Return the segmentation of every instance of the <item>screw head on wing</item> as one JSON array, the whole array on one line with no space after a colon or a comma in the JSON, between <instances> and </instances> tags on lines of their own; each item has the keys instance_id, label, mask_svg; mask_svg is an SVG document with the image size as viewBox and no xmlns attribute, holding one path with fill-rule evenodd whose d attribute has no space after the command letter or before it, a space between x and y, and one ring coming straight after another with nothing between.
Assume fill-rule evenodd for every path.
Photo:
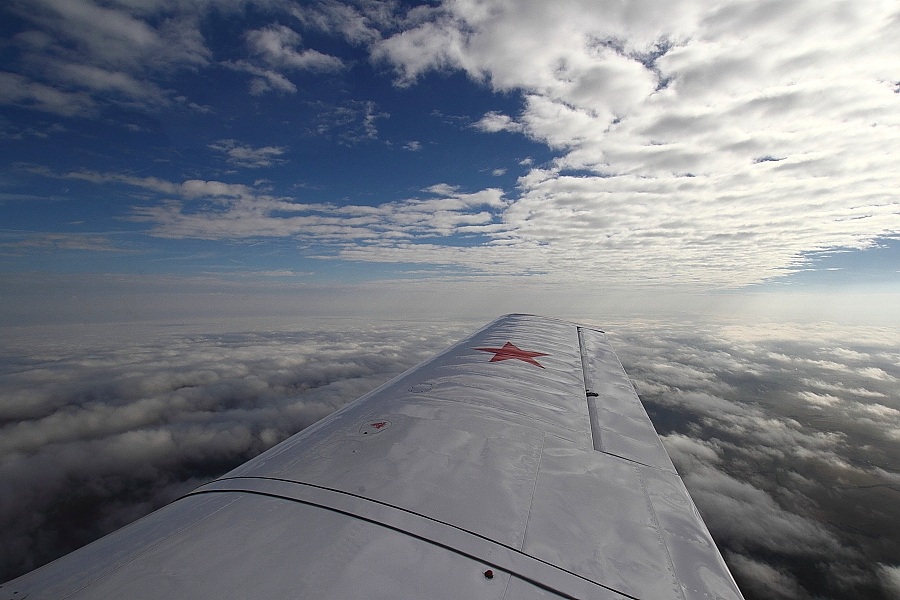
<instances>
[{"instance_id":1,"label":"screw head on wing","mask_svg":"<svg viewBox=\"0 0 900 600\"><path fill-rule=\"evenodd\" d=\"M547 353L526 351L519 348L510 342L506 342L504 346L500 348L472 348L481 351L495 353L489 362L493 362L513 359L522 361L538 367L545 368L533 358L540 356L547 356Z\"/></svg>"}]
</instances>

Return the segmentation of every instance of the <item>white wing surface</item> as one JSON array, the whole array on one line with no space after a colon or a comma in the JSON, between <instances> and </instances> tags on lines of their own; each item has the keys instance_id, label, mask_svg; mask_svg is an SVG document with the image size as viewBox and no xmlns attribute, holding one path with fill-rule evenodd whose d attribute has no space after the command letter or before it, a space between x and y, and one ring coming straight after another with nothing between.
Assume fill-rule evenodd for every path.
<instances>
[{"instance_id":1,"label":"white wing surface","mask_svg":"<svg viewBox=\"0 0 900 600\"><path fill-rule=\"evenodd\" d=\"M603 332L557 320L510 314L213 482L125 528L0 588L0 600L15 598L93 599L254 598L428 598L501 599L580 598L660 600L741 599L740 593Z\"/></svg>"}]
</instances>

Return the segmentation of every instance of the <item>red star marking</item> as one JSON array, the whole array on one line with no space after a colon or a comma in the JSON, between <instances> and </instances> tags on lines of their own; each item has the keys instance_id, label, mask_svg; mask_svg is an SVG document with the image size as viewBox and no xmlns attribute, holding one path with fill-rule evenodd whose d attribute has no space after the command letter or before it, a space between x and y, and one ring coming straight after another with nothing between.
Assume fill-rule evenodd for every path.
<instances>
[{"instance_id":1,"label":"red star marking","mask_svg":"<svg viewBox=\"0 0 900 600\"><path fill-rule=\"evenodd\" d=\"M519 360L538 367L545 368L534 359L534 357L549 355L545 353L525 351L520 349L508 341L502 348L473 348L476 350L494 353L494 355L489 362L493 362L514 359Z\"/></svg>"},{"instance_id":2,"label":"red star marking","mask_svg":"<svg viewBox=\"0 0 900 600\"><path fill-rule=\"evenodd\" d=\"M378 422L374 423L372 423L369 425L377 430L383 427L388 423L385 422Z\"/></svg>"}]
</instances>

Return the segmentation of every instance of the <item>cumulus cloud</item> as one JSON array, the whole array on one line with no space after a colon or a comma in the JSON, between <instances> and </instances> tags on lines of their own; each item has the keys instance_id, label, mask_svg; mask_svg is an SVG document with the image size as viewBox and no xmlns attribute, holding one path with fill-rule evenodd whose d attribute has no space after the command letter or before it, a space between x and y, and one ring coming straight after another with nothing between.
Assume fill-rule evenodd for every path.
<instances>
[{"instance_id":1,"label":"cumulus cloud","mask_svg":"<svg viewBox=\"0 0 900 600\"><path fill-rule=\"evenodd\" d=\"M819 394L808 391L803 391L799 393L800 397L811 404L823 406L831 406L840 402L841 402L841 399L835 396L828 394Z\"/></svg>"},{"instance_id":2,"label":"cumulus cloud","mask_svg":"<svg viewBox=\"0 0 900 600\"><path fill-rule=\"evenodd\" d=\"M283 25L274 24L269 26L248 31L243 36L252 58L224 61L222 65L230 69L249 73L255 76L250 83L250 93L256 96L272 91L287 93L297 93L297 87L281 71L305 71L321 73L333 72L344 68L344 63L339 58L307 48L302 48L302 38L296 31Z\"/></svg>"},{"instance_id":3,"label":"cumulus cloud","mask_svg":"<svg viewBox=\"0 0 900 600\"><path fill-rule=\"evenodd\" d=\"M176 69L196 69L210 65L214 59L201 32L202 21L210 9L231 12L239 3L224 2L119 4L103 4L88 0L21 0L8 8L33 27L15 35L11 43L17 52L18 73L4 73L0 103L13 104L68 116L93 116L96 104L119 100L150 106L171 105L173 93L158 83ZM281 71L333 72L345 67L341 59L303 46L301 35L285 25L273 24L246 32L243 37L249 55L220 62L226 68L251 74L250 90L255 96L270 91L293 93L298 89Z\"/></svg>"},{"instance_id":4,"label":"cumulus cloud","mask_svg":"<svg viewBox=\"0 0 900 600\"><path fill-rule=\"evenodd\" d=\"M489 111L471 126L486 133L513 132L557 150L556 160L529 166L509 204L495 216L503 226L479 231L485 238L460 251L458 243L434 244L434 261L468 269L474 264L497 265L496 273L543 273L615 284L663 283L707 287L741 287L805 268L814 252L830 248L866 248L876 237L897 232L896 175L890 157L898 153L896 74L899 68L890 10L878 2L815 5L795 0L764 16L740 2L712 3L672 2L661 8L638 0L619 7L575 0L553 4L523 0L516 2L454 3L403 10L398 6L328 1L289 8L302 26L342 37L369 50L372 60L393 67L402 85L412 85L430 70L458 69L479 83L523 100L518 114ZM151 27L148 13L91 4L32 0L43 8L27 17L36 27L15 38L23 57L35 57L43 80L16 73L1 74L0 101L66 115L88 115L103 94L119 95L146 103L166 103L170 95L146 74L158 68L203 66L212 60L196 25L201 8ZM277 22L244 33L246 55L217 64L252 75L251 94L298 92L286 72L333 72L346 66L340 59L305 47L299 32ZM349 146L378 138L377 121L388 116L371 101L351 100L337 106L321 106L309 130ZM369 260L406 261L421 259L414 247L387 244L386 252L367 253ZM244 166L259 164L262 149L236 145L222 152L249 154ZM247 232L258 229L255 215L248 215Z\"/></svg>"},{"instance_id":5,"label":"cumulus cloud","mask_svg":"<svg viewBox=\"0 0 900 600\"><path fill-rule=\"evenodd\" d=\"M896 566L882 565L882 580L885 588L888 592L897 596L900 596L900 566Z\"/></svg>"},{"instance_id":6,"label":"cumulus cloud","mask_svg":"<svg viewBox=\"0 0 900 600\"><path fill-rule=\"evenodd\" d=\"M100 184L123 184L149 190L168 198L157 204L134 205L130 217L132 221L151 223L151 235L165 238L230 239L295 236L307 239L320 250L319 258L339 258L369 262L426 263L463 266L471 271L498 274L546 273L541 265L527 266L522 264L523 246L501 243L473 247L447 244L443 239L458 236L493 236L507 229L500 216L509 204L501 188L488 188L468 194L449 184L437 184L422 190L427 196L394 201L372 206L298 202L294 198L273 196L254 186L217 181L191 180L176 183L153 177L138 177L123 174L80 171L58 174L39 168L37 172L52 177L82 180ZM539 252L539 245L535 243L527 250Z\"/></svg>"},{"instance_id":7,"label":"cumulus cloud","mask_svg":"<svg viewBox=\"0 0 900 600\"><path fill-rule=\"evenodd\" d=\"M524 126L512 120L509 116L496 112L487 112L480 120L473 124L473 127L482 131L490 133L495 133L501 131L510 131L519 132L524 130Z\"/></svg>"},{"instance_id":8,"label":"cumulus cloud","mask_svg":"<svg viewBox=\"0 0 900 600\"><path fill-rule=\"evenodd\" d=\"M89 0L28 0L19 4L20 14L74 46L75 50L68 56L81 58L86 62L112 67L135 68L147 62L160 66L181 63L201 65L208 61L209 51L202 45L202 39L195 25L196 14L180 10L178 16L166 20L158 27L151 25L141 10L126 5L108 6L99 5ZM34 45L51 46L54 51L61 51L57 41L43 37L40 31L28 32L25 42ZM151 5L147 7L151 13L163 7Z\"/></svg>"},{"instance_id":9,"label":"cumulus cloud","mask_svg":"<svg viewBox=\"0 0 900 600\"><path fill-rule=\"evenodd\" d=\"M839 553L840 547L836 537L820 524L781 508L772 496L751 484L739 481L717 469L705 467L690 467L680 460L677 451L674 458L695 502L703 508L703 515L709 527L718 532L736 552L746 553L760 550L785 555L804 556L834 556Z\"/></svg>"},{"instance_id":10,"label":"cumulus cloud","mask_svg":"<svg viewBox=\"0 0 900 600\"><path fill-rule=\"evenodd\" d=\"M892 86L899 68L892 7L879 2L812 4L797 0L770 12L741 2L712 3L674 2L662 6L638 1L613 6L575 0L550 4L530 0L448 4L418 12L403 30L372 44L373 57L395 67L401 85L411 85L428 70L458 69L498 91L522 93L523 112L514 116L489 111L474 126L486 132L518 131L561 152L551 168L534 169L519 181L522 193L503 215L508 228L497 237L526 251L531 243L542 247L542 256L528 255L551 272L564 268L614 280L674 282L731 287L761 281L802 267L804 253L831 247L862 248L879 236L897 231L894 170L889 158L897 153L897 96Z\"/></svg>"},{"instance_id":11,"label":"cumulus cloud","mask_svg":"<svg viewBox=\"0 0 900 600\"><path fill-rule=\"evenodd\" d=\"M0 102L66 116L92 116L108 100L160 107L178 101L162 83L169 72L214 65L249 74L251 95L299 92L291 78L300 73L334 74L349 66L344 60L308 47L299 30L343 37L378 66L392 69L400 85L413 86L429 71L457 70L478 84L522 101L517 112L488 111L470 126L486 133L510 132L544 144L556 152L555 160L530 165L495 220L503 226L477 230L483 237L462 250L457 243L434 244L434 261L469 269L473 264L496 265L496 273L542 273L611 284L673 284L733 289L807 268L814 253L833 248L862 249L881 236L897 233L896 170L892 158L899 150L896 82L900 64L893 8L879 1L813 3L791 0L768 12L743 2L669 2L663 7L641 0L612 5L583 0L549 3L532 0L441 3L410 8L394 3L326 1L272 6L272 11L291 20L248 28L239 50L216 62L199 29L209 3L98 4L90 1L21 0L10 10L30 25L11 40L17 72L0 73ZM388 114L369 100L348 100L337 105L319 105L307 131L349 146L378 139L377 122ZM415 247L387 244L386 251L368 253L369 260L408 261L420 258ZM262 149L236 145L222 150L241 167L259 164ZM248 215L247 231L257 230L256 215ZM235 7L229 2L215 4L219 11ZM243 163L233 155L240 150L249 156Z\"/></svg>"},{"instance_id":12,"label":"cumulus cloud","mask_svg":"<svg viewBox=\"0 0 900 600\"><path fill-rule=\"evenodd\" d=\"M746 594L750 592L761 597L777 599L793 599L807 596L794 577L782 570L765 563L756 561L751 558L741 555L735 555L730 557L729 563L732 570L745 583L745 587L742 591Z\"/></svg>"}]
</instances>

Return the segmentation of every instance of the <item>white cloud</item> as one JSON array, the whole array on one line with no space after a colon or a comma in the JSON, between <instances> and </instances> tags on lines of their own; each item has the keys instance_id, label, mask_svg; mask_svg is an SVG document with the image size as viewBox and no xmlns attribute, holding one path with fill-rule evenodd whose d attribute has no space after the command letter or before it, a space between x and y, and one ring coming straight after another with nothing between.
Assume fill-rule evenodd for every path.
<instances>
[{"instance_id":1,"label":"white cloud","mask_svg":"<svg viewBox=\"0 0 900 600\"><path fill-rule=\"evenodd\" d=\"M226 154L228 163L238 166L251 168L264 167L286 162L278 157L285 153L286 147L266 146L257 148L247 145L239 144L235 139L223 139L207 146L212 149Z\"/></svg>"},{"instance_id":2,"label":"white cloud","mask_svg":"<svg viewBox=\"0 0 900 600\"><path fill-rule=\"evenodd\" d=\"M340 3L336 0L325 0L311 5L296 5L291 7L291 13L307 26L311 26L328 33L338 33L354 44L370 43L382 38L379 29L392 27L395 17L393 11L395 7L390 3L363 2L355 6Z\"/></svg>"},{"instance_id":3,"label":"white cloud","mask_svg":"<svg viewBox=\"0 0 900 600\"><path fill-rule=\"evenodd\" d=\"M168 102L165 93L152 83L137 78L125 72L108 70L91 65L64 63L55 67L57 77L61 80L87 88L97 92L118 92L127 97L144 101L149 103L164 104Z\"/></svg>"},{"instance_id":4,"label":"white cloud","mask_svg":"<svg viewBox=\"0 0 900 600\"><path fill-rule=\"evenodd\" d=\"M303 203L287 197L276 197L251 186L217 181L187 180L179 184L152 177L140 178L128 175L79 171L57 176L102 184L117 183L133 186L194 202L188 205L178 199L132 207L131 221L152 223L152 235L171 238L234 239L262 236L267 237L302 236L349 256L360 250L362 259L368 261L426 262L431 255L436 263L446 262L433 254L446 246L410 244L411 239L426 237L442 237L471 233L495 233L503 228L496 216L507 204L501 189L489 188L472 193L463 193L446 184L437 184L422 190L436 197L407 199L374 206ZM245 149L242 161L266 159L256 155L260 150ZM215 144L215 149L239 148L231 139ZM473 257L460 256L460 262L473 266Z\"/></svg>"},{"instance_id":5,"label":"white cloud","mask_svg":"<svg viewBox=\"0 0 900 600\"><path fill-rule=\"evenodd\" d=\"M409 86L430 69L456 69L499 92L522 95L520 113L487 112L472 126L483 131L519 133L557 150L558 159L529 168L505 208L494 204L489 220L475 211L458 220L435 217L429 236L465 231L486 236L470 248L436 244L428 255L441 265L497 265L497 273L546 273L573 284L589 281L607 285L667 284L707 288L739 288L805 268L810 253L833 247L864 248L877 236L899 231L894 158L900 151L900 97L895 91L900 61L890 7L874 0L852 3L789 0L772 11L736 0L719 3L682 0L661 5L642 0L616 4L569 0L549 4L535 0L468 2L419 7L400 15L398 5L328 1L287 7L302 25L369 47L372 59L395 68L399 83ZM171 93L153 81L156 74L208 65L212 58L198 27L208 4L183 5L171 16L165 3L101 5L87 1L23 0L17 11L35 27L12 40L36 74L0 74L0 102L65 115L93 115L99 99L124 98L149 105L173 104ZM251 94L298 92L287 72L333 72L346 66L340 59L305 47L299 32L275 23L244 33L246 56L217 64L250 75ZM388 116L371 101L349 100L338 106L322 106L310 131L351 146L378 138L377 121ZM228 230L290 236L302 223L261 222L258 213L233 213L235 222L203 236L226 235ZM278 161L277 146L255 148L226 140L212 144L239 167ZM387 241L369 260L416 259L416 248ZM323 224L327 231L354 230L356 215ZM411 140L402 147L415 152L422 144ZM389 232L400 238L416 230Z\"/></svg>"},{"instance_id":6,"label":"white cloud","mask_svg":"<svg viewBox=\"0 0 900 600\"><path fill-rule=\"evenodd\" d=\"M680 474L745 593L777 598L840 597L865 596L864 589L889 588L890 572L871 567L884 555L857 535L894 537L892 488L895 482L892 453L898 429L897 390L886 380L870 380L858 370L858 354L874 356L879 348L895 348L900 332L897 328L838 327L831 323L803 327L772 324L725 327L652 322L639 325L632 321L605 327L615 333L614 345L644 401ZM884 398L875 404L869 394L854 394L863 381ZM875 364L889 374L897 373L888 353ZM832 383L836 395L820 393L824 381ZM881 506L863 517L863 506ZM823 360L837 356L847 364ZM716 395L706 392L718 381Z\"/></svg>"},{"instance_id":7,"label":"white cloud","mask_svg":"<svg viewBox=\"0 0 900 600\"><path fill-rule=\"evenodd\" d=\"M419 13L417 24L373 44L373 57L395 66L401 85L410 85L429 69L458 69L500 91L521 91L525 109L515 116L487 112L474 126L486 132L519 131L562 152L552 168L536 169L520 180L521 195L504 214L504 242L522 247L522 263L555 272L563 269L612 282L649 281L735 288L800 269L805 253L832 247L862 248L880 235L898 231L894 157L900 150L898 99L894 89L900 62L892 10L888 4L790 1L771 9L736 1L607 4L574 0L549 4L537 1L499 2L453 3ZM576 178L565 173L572 168L586 173ZM542 248L540 256L526 251L534 245Z\"/></svg>"},{"instance_id":8,"label":"white cloud","mask_svg":"<svg viewBox=\"0 0 900 600\"><path fill-rule=\"evenodd\" d=\"M249 82L251 95L261 95L271 90L286 93L296 93L297 87L279 71L308 71L320 73L334 72L343 69L346 65L337 57L325 54L309 48L302 49L302 38L296 31L283 25L275 24L263 28L247 31L244 35L245 42L251 53L257 58L253 60L243 59L224 61L221 65L234 70L247 72L257 76Z\"/></svg>"},{"instance_id":9,"label":"white cloud","mask_svg":"<svg viewBox=\"0 0 900 600\"><path fill-rule=\"evenodd\" d=\"M876 367L866 367L858 370L859 373L865 377L885 381L896 381L896 378L890 375L880 368Z\"/></svg>"},{"instance_id":10,"label":"white cloud","mask_svg":"<svg viewBox=\"0 0 900 600\"><path fill-rule=\"evenodd\" d=\"M798 394L802 399L814 405L823 406L832 406L841 402L841 399L832 395L826 394L818 394L808 391L803 391Z\"/></svg>"},{"instance_id":11,"label":"white cloud","mask_svg":"<svg viewBox=\"0 0 900 600\"><path fill-rule=\"evenodd\" d=\"M372 101L358 101L350 100L335 106L331 106L320 103L321 110L318 119L318 124L315 129L316 134L334 136L338 142L344 145L351 146L370 140L377 139L378 135L376 124L377 120L390 117L389 113L379 110L378 105Z\"/></svg>"},{"instance_id":12,"label":"white cloud","mask_svg":"<svg viewBox=\"0 0 900 600\"><path fill-rule=\"evenodd\" d=\"M256 66L245 60L240 60L231 62L223 62L222 65L232 70L248 72L257 77L250 82L250 91L252 95L259 95L271 90L288 93L294 93L298 90L295 85L282 75L273 70L263 68Z\"/></svg>"},{"instance_id":13,"label":"white cloud","mask_svg":"<svg viewBox=\"0 0 900 600\"><path fill-rule=\"evenodd\" d=\"M6 242L0 243L0 248L6 248L7 252L12 251L22 252L27 251L38 251L54 249L59 250L79 250L109 252L127 252L128 250L117 245L106 236L85 234L41 233L34 233L26 235L14 242Z\"/></svg>"},{"instance_id":14,"label":"white cloud","mask_svg":"<svg viewBox=\"0 0 900 600\"><path fill-rule=\"evenodd\" d=\"M90 116L85 110L85 90L96 100L108 96L154 105L168 103L167 92L152 82L149 75L181 68L195 68L208 64L210 56L198 27L202 6L176 11L161 5L133 6L123 5L103 6L89 0L24 0L10 6L10 10L35 27L15 35L13 41L19 51L22 68L12 94L8 91L3 95L31 99L34 108L65 115Z\"/></svg>"},{"instance_id":15,"label":"white cloud","mask_svg":"<svg viewBox=\"0 0 900 600\"><path fill-rule=\"evenodd\" d=\"M839 543L833 534L815 520L785 511L765 492L747 483L739 481L716 469L702 466L681 474L694 500L701 508L705 521L712 527L730 537L734 545L745 550L759 549L791 555L807 555L811 553L825 556L832 555L839 549Z\"/></svg>"},{"instance_id":16,"label":"white cloud","mask_svg":"<svg viewBox=\"0 0 900 600\"><path fill-rule=\"evenodd\" d=\"M736 574L741 577L741 581L744 586L743 593L752 592L762 597L777 599L791 599L802 598L806 595L794 577L782 570L740 554L729 555L729 565Z\"/></svg>"},{"instance_id":17,"label":"white cloud","mask_svg":"<svg viewBox=\"0 0 900 600\"><path fill-rule=\"evenodd\" d=\"M152 26L145 18L165 9L161 5L140 7L120 4L112 7L99 5L89 0L27 0L20 4L21 14L54 37L31 37L30 40L40 39L42 45L61 51L60 42L65 41L75 48L63 54L82 63L129 69L139 69L148 64L155 66L182 64L204 65L210 57L195 23L197 12L179 10L178 15L162 21L159 26Z\"/></svg>"},{"instance_id":18,"label":"white cloud","mask_svg":"<svg viewBox=\"0 0 900 600\"><path fill-rule=\"evenodd\" d=\"M128 175L112 173L99 173L91 171L76 171L60 175L61 178L77 179L100 184L111 183L122 183L154 191L163 194L181 196L188 199L205 198L225 198L252 199L257 194L252 187L242 184L231 184L217 181L187 180L179 184L174 183L154 177L147 177L141 178Z\"/></svg>"},{"instance_id":19,"label":"white cloud","mask_svg":"<svg viewBox=\"0 0 900 600\"><path fill-rule=\"evenodd\" d=\"M519 132L524 130L524 125L515 122L508 116L494 111L484 114L480 120L473 124L474 127L483 131L491 133L502 131L510 131Z\"/></svg>"},{"instance_id":20,"label":"white cloud","mask_svg":"<svg viewBox=\"0 0 900 600\"><path fill-rule=\"evenodd\" d=\"M344 64L339 58L321 53L310 48L300 51L296 48L301 45L301 36L293 30L283 25L273 25L268 27L247 32L245 38L253 53L261 56L270 66L283 68L316 71L333 71L343 68Z\"/></svg>"},{"instance_id":21,"label":"white cloud","mask_svg":"<svg viewBox=\"0 0 900 600\"><path fill-rule=\"evenodd\" d=\"M32 108L42 111L66 116L87 115L91 113L95 103L85 92L76 92L62 91L41 83L32 81L20 75L0 71L0 104L8 104Z\"/></svg>"},{"instance_id":22,"label":"white cloud","mask_svg":"<svg viewBox=\"0 0 900 600\"><path fill-rule=\"evenodd\" d=\"M862 397L875 398L884 397L884 393L863 388L847 388L840 382L826 381L815 379L806 379L802 381L806 385L827 391L843 393Z\"/></svg>"},{"instance_id":23,"label":"white cloud","mask_svg":"<svg viewBox=\"0 0 900 600\"><path fill-rule=\"evenodd\" d=\"M680 462L692 459L707 463L717 463L721 460L717 451L710 443L699 440L693 439L687 436L679 434L664 435L660 437L670 457Z\"/></svg>"},{"instance_id":24,"label":"white cloud","mask_svg":"<svg viewBox=\"0 0 900 600\"><path fill-rule=\"evenodd\" d=\"M882 580L885 590L889 593L900 597L900 566L880 565L882 570Z\"/></svg>"}]
</instances>

